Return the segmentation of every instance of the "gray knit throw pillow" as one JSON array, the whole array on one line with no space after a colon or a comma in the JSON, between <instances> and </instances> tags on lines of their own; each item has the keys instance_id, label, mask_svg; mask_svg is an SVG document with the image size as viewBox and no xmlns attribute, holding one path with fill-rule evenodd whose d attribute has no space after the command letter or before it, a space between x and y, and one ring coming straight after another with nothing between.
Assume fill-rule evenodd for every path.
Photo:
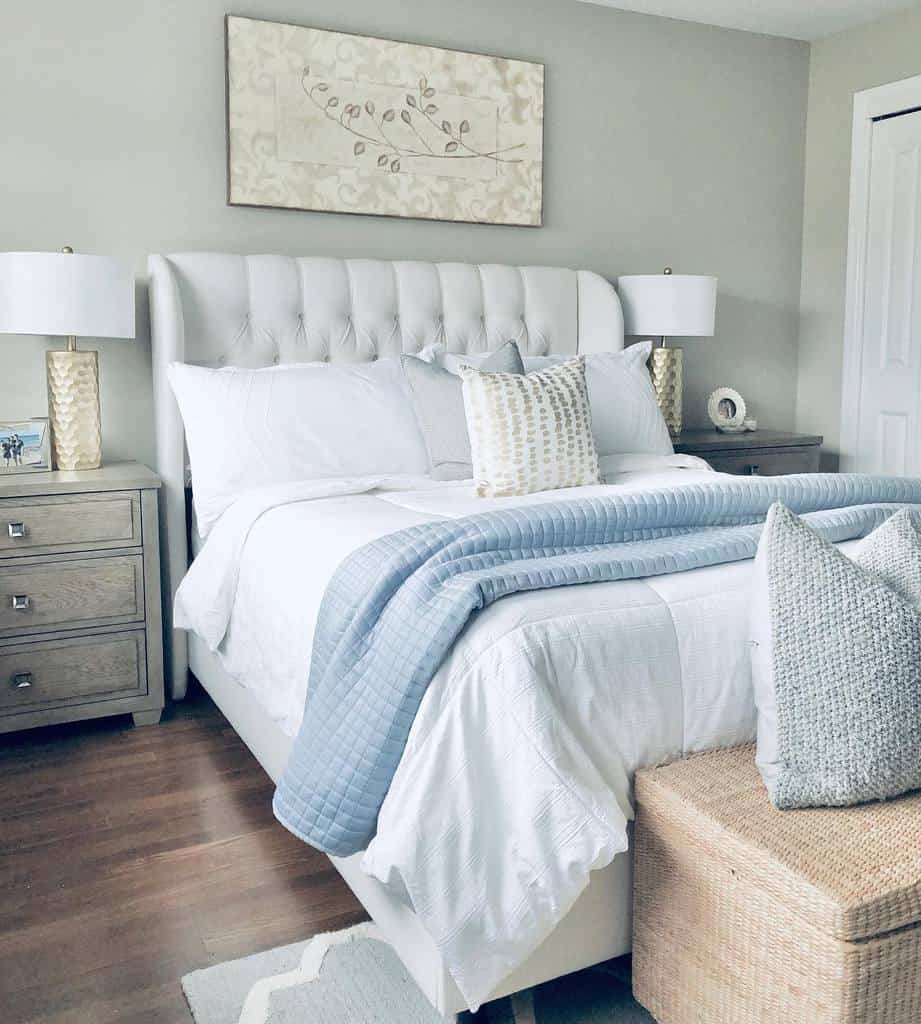
<instances>
[{"instance_id":1,"label":"gray knit throw pillow","mask_svg":"<svg viewBox=\"0 0 921 1024\"><path fill-rule=\"evenodd\" d=\"M895 514L862 543L853 561L779 503L768 514L755 565L752 616L752 666L758 717L758 765L774 805L780 808L840 806L890 797L921 787L921 536L918 521L907 508Z\"/></svg>"}]
</instances>

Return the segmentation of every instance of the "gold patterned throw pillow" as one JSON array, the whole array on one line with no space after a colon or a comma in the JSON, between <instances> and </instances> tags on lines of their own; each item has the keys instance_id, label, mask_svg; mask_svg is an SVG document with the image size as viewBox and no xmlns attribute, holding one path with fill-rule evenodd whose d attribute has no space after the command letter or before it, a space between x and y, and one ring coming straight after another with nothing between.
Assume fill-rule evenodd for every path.
<instances>
[{"instance_id":1,"label":"gold patterned throw pillow","mask_svg":"<svg viewBox=\"0 0 921 1024\"><path fill-rule=\"evenodd\" d=\"M539 491L599 483L599 464L591 426L591 417L585 378L585 360L580 356L546 370L523 375L483 371L468 367L462 368L464 402L471 447L476 495L482 497L516 496Z\"/></svg>"}]
</instances>

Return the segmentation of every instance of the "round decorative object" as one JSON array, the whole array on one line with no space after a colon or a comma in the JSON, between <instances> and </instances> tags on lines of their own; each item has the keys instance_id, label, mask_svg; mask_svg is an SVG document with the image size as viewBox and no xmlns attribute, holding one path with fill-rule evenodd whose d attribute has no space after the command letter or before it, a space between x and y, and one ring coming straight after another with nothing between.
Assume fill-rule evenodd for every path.
<instances>
[{"instance_id":1,"label":"round decorative object","mask_svg":"<svg viewBox=\"0 0 921 1024\"><path fill-rule=\"evenodd\" d=\"M745 424L747 410L745 401L736 390L726 387L719 387L711 394L708 403L708 414L711 421L717 429L727 432L738 432L746 429Z\"/></svg>"}]
</instances>

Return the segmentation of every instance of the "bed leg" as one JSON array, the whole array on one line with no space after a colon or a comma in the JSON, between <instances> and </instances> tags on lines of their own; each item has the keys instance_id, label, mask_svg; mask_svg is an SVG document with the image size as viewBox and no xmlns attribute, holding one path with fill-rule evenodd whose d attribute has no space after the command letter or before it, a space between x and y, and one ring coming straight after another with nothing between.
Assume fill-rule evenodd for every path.
<instances>
[{"instance_id":1,"label":"bed leg","mask_svg":"<svg viewBox=\"0 0 921 1024\"><path fill-rule=\"evenodd\" d=\"M510 995L510 998L515 1024L536 1024L534 1004L534 993L533 989L526 989Z\"/></svg>"},{"instance_id":2,"label":"bed leg","mask_svg":"<svg viewBox=\"0 0 921 1024\"><path fill-rule=\"evenodd\" d=\"M533 989L526 989L494 1002L485 1004L476 1015L465 1012L444 1019L450 1024L505 1024L509 1020L507 1011L511 1008L513 1024L537 1024L535 1014Z\"/></svg>"}]
</instances>

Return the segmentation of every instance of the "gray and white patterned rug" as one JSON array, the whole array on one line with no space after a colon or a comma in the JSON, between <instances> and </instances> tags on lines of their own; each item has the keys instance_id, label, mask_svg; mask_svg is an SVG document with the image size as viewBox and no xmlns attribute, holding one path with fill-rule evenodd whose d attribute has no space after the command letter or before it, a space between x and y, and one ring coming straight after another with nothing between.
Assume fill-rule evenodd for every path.
<instances>
[{"instance_id":1,"label":"gray and white patterned rug","mask_svg":"<svg viewBox=\"0 0 921 1024\"><path fill-rule=\"evenodd\" d=\"M443 1018L432 1008L403 967L395 953L371 923L190 973L181 982L196 1024L443 1024ZM626 966L614 960L610 968L596 968L542 985L523 997L499 1000L468 1019L473 1024L655 1024L651 1016L632 999Z\"/></svg>"}]
</instances>

